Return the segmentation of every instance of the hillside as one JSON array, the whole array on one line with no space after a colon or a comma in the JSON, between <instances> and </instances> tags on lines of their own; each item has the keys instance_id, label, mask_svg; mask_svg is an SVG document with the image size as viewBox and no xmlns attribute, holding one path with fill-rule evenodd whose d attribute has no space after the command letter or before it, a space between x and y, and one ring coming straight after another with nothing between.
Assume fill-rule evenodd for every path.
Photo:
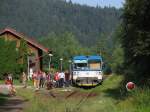
<instances>
[{"instance_id":1,"label":"hillside","mask_svg":"<svg viewBox=\"0 0 150 112\"><path fill-rule=\"evenodd\" d=\"M43 0L45 1L37 0L1 0L0 5L0 29L2 29L6 27L10 27L15 29L20 32L22 32L29 36L34 37L44 37L53 32L57 34L59 34L65 32L65 31L72 32L76 37L79 41L81 43L84 45L93 45L93 44L97 39L102 32L107 34L110 35L115 28L119 20L120 15L121 11L119 9L111 8L113 7L107 8L108 7L103 8L97 7L97 8L72 4L71 2L67 3L65 1L59 0Z\"/></svg>"}]
</instances>

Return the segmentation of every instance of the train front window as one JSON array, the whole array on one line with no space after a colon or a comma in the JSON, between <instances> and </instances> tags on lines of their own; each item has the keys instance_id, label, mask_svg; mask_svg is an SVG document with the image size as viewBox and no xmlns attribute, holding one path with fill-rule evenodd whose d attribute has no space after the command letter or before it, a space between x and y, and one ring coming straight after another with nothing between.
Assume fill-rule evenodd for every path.
<instances>
[{"instance_id":1,"label":"train front window","mask_svg":"<svg viewBox=\"0 0 150 112\"><path fill-rule=\"evenodd\" d=\"M87 69L87 63L75 63L74 65L74 69L80 70L84 70Z\"/></svg>"},{"instance_id":2,"label":"train front window","mask_svg":"<svg viewBox=\"0 0 150 112\"><path fill-rule=\"evenodd\" d=\"M100 60L89 60L88 63L89 69L92 70L100 70L101 68L101 64Z\"/></svg>"}]
</instances>

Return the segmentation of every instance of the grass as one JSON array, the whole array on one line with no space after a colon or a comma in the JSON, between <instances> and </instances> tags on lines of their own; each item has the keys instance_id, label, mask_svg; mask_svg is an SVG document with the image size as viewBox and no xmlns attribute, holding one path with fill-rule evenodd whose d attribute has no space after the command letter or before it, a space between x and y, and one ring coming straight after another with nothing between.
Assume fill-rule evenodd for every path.
<instances>
[{"instance_id":1,"label":"grass","mask_svg":"<svg viewBox=\"0 0 150 112\"><path fill-rule=\"evenodd\" d=\"M95 99L89 100L87 100L81 108L80 112L90 112L92 109L92 112L150 112L150 88L137 88L133 91L129 92L125 91L125 85L124 88L117 88L120 86L120 82L121 82L123 78L122 76L113 75L109 77L104 81L104 82L102 86L99 86L93 89L93 92L99 93L99 97L98 95Z\"/></svg>"},{"instance_id":2,"label":"grass","mask_svg":"<svg viewBox=\"0 0 150 112\"><path fill-rule=\"evenodd\" d=\"M38 92L34 92L34 90L30 89L24 89L20 88L17 93L18 96L21 96L28 101L27 105L25 105L24 112L150 112L150 89L148 88L137 88L133 91L129 92L125 91L122 91L125 89L125 85L124 88L118 88L120 87L120 83L123 79L123 77L122 76L114 75L110 75L103 83L103 84L94 88L90 89L75 88L75 90L81 91L79 92L82 93L87 93L91 91L96 94L97 94L97 96L86 99L79 105L78 105L82 98L79 96L74 97L67 99L66 100L63 96L65 93L59 91L59 89L55 89L51 90L49 90L53 92L57 92L61 98L55 98L51 97L48 91L44 90Z\"/></svg>"},{"instance_id":3,"label":"grass","mask_svg":"<svg viewBox=\"0 0 150 112\"><path fill-rule=\"evenodd\" d=\"M130 101L137 112L150 112L150 88L144 87L146 88L137 88L135 91L131 92L131 95L129 99L126 100L129 101Z\"/></svg>"},{"instance_id":4,"label":"grass","mask_svg":"<svg viewBox=\"0 0 150 112\"><path fill-rule=\"evenodd\" d=\"M107 90L109 88L114 88L118 86L118 84L122 79L122 77L120 76L111 76L106 80L104 81L103 85L98 86L92 89L88 89L76 88L74 88L82 93L87 93L91 91L97 94L97 96L92 98L87 99L79 105L78 105L80 101L83 98L78 97L72 98L67 99L67 100L64 98L59 99L55 99L43 94L39 94L37 95L33 90L23 89L19 89L18 94L19 95L23 97L28 100L29 100L29 103L28 108L25 108L24 112L50 112L48 111L55 112L90 112L89 107L94 112L108 109L108 105L109 107L109 109L112 110L111 107L113 108L112 106L115 101L113 98L110 98L106 95L105 90ZM61 94L63 93L58 93Z\"/></svg>"},{"instance_id":5,"label":"grass","mask_svg":"<svg viewBox=\"0 0 150 112\"><path fill-rule=\"evenodd\" d=\"M21 82L20 81L15 79L14 81L13 79L13 84L16 85L21 85ZM27 82L27 85L31 86L32 85L33 85L32 81L31 80ZM4 80L0 80L0 84L5 84Z\"/></svg>"},{"instance_id":6,"label":"grass","mask_svg":"<svg viewBox=\"0 0 150 112\"><path fill-rule=\"evenodd\" d=\"M28 100L28 106L27 104L24 110L24 112L64 112L68 111L69 112L74 109L69 107L74 107L79 101L81 99L72 99L66 100L65 98L57 99L53 98L46 94L45 96L45 94L47 91L45 93L43 89L43 94L37 93L28 89L24 90L26 89L19 89L18 93L17 93L18 95L23 97L24 99ZM61 94L63 94L62 92Z\"/></svg>"}]
</instances>

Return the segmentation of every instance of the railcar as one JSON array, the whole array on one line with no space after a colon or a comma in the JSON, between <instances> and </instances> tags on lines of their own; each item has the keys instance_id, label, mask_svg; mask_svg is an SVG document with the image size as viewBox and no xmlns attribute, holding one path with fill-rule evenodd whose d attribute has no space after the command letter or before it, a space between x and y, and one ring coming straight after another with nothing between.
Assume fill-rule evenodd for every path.
<instances>
[{"instance_id":1,"label":"railcar","mask_svg":"<svg viewBox=\"0 0 150 112\"><path fill-rule=\"evenodd\" d=\"M72 80L73 84L80 86L95 86L101 83L102 83L103 78L102 67L102 57L100 56L74 56L72 62Z\"/></svg>"}]
</instances>

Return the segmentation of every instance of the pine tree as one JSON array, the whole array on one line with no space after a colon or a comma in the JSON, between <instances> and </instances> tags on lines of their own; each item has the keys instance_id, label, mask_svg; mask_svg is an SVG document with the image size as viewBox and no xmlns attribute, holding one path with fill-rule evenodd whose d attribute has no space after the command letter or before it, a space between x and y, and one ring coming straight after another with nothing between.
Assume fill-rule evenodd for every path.
<instances>
[{"instance_id":1,"label":"pine tree","mask_svg":"<svg viewBox=\"0 0 150 112\"><path fill-rule=\"evenodd\" d=\"M150 74L150 68L149 70L150 64L150 21L149 23L150 17L150 8L149 10L150 5L150 1L148 0L126 0L126 3L124 7L123 20L123 31L122 44L124 49L125 55L126 73L126 77L131 80L132 79L138 82L138 83L143 82L141 83L146 83L150 77L149 72Z\"/></svg>"}]
</instances>

